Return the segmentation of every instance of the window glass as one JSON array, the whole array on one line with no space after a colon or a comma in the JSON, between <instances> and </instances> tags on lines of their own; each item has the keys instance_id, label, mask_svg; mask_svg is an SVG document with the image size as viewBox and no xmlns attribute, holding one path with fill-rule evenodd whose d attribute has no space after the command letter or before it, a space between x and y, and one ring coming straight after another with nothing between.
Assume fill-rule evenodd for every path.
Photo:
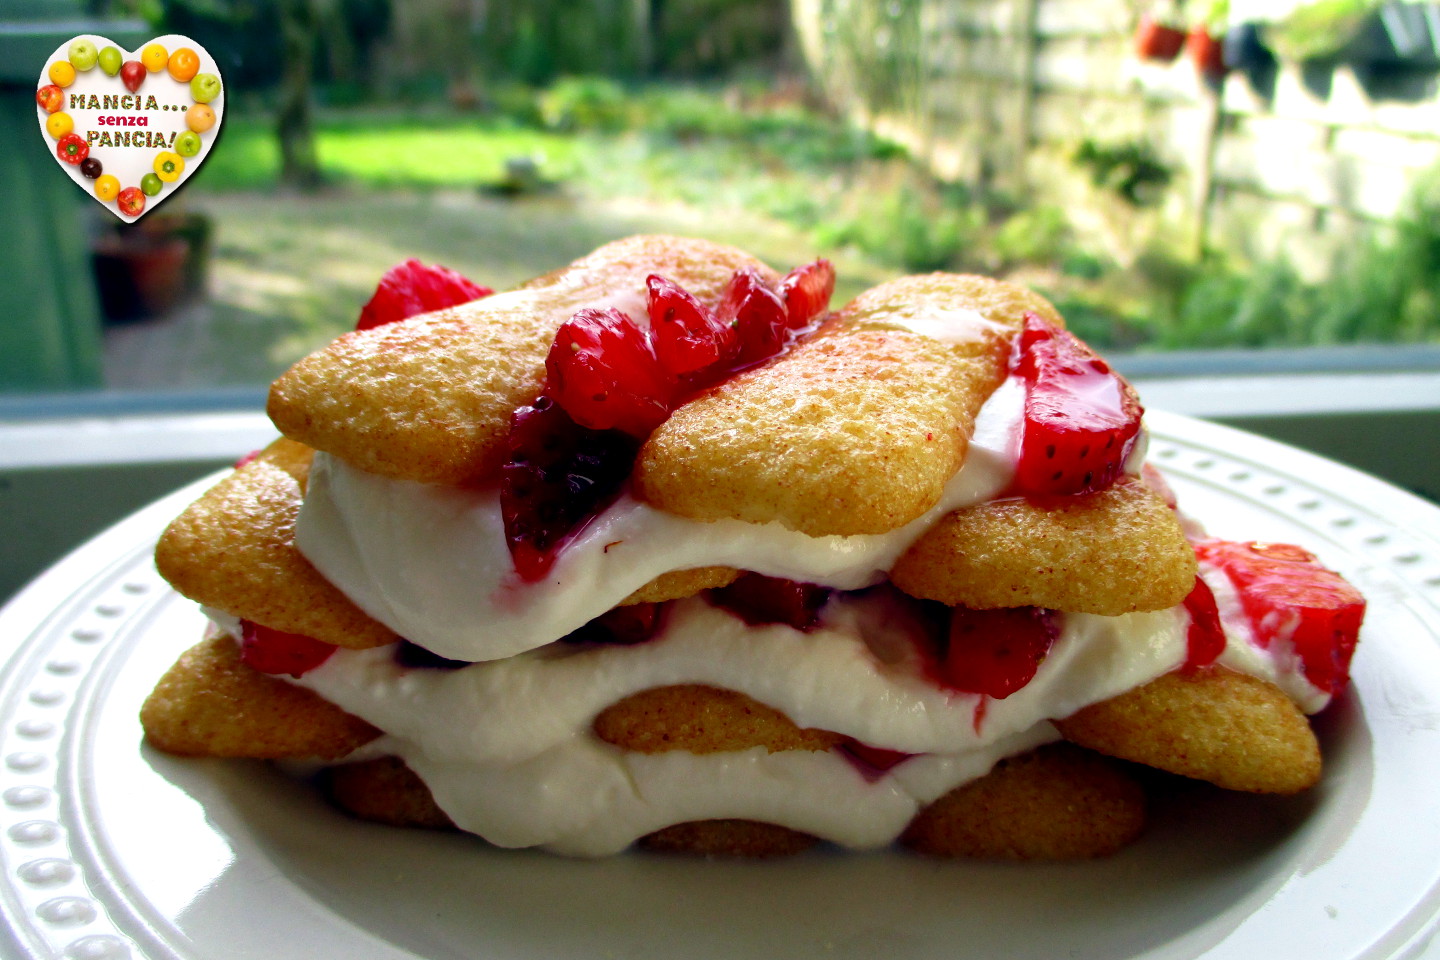
<instances>
[{"instance_id":1,"label":"window glass","mask_svg":"<svg viewBox=\"0 0 1440 960\"><path fill-rule=\"evenodd\" d=\"M1301 350L1318 365L1372 364L1377 350L1435 343L1440 330L1440 134L1434 124L1440 24L1429 5L1260 2L1157 4L1146 18L1071 2L947 4L915 0L652 0L642 3L296 2L170 3L44 4L7 16L4 105L12 139L2 156L16 209L3 238L0 398L166 394L177 404L258 403L265 384L294 360L351 326L384 270L409 256L449 266L482 284L505 289L629 232L694 233L744 246L783 269L822 254L838 264L837 302L895 274L944 269L1011 276L1051 295L1080 334L1108 353L1189 358L1190 367L1234 363L1233 350ZM154 36L191 36L219 65L226 107L212 149L179 189L163 185L138 223L124 224L63 170L34 95L47 60L74 33L104 35L137 52ZM1433 366L1435 351L1412 350L1401 363Z\"/></svg>"}]
</instances>

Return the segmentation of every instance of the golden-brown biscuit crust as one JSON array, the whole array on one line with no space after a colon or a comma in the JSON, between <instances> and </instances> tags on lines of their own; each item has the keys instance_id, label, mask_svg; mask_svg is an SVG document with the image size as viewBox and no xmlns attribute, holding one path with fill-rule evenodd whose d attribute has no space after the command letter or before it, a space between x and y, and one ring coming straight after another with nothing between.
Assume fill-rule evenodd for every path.
<instances>
[{"instance_id":1,"label":"golden-brown biscuit crust","mask_svg":"<svg viewBox=\"0 0 1440 960\"><path fill-rule=\"evenodd\" d=\"M1221 668L1211 668L1192 674L1174 672L1112 699L1086 708L1055 725L1068 740L1099 752L1212 783L1228 790L1262 793L1291 794L1310 788L1319 780L1322 763L1318 743L1306 718L1286 695L1270 682Z\"/></svg>"},{"instance_id":2,"label":"golden-brown biscuit crust","mask_svg":"<svg viewBox=\"0 0 1440 960\"><path fill-rule=\"evenodd\" d=\"M1195 558L1176 517L1160 497L1139 481L1123 481L1102 492L1040 503L1018 498L983 503L950 513L929 530L899 559L891 572L892 583L912 596L978 609L1030 606L1110 616L1165 609L1182 602L1193 588L1197 570Z\"/></svg>"},{"instance_id":3,"label":"golden-brown biscuit crust","mask_svg":"<svg viewBox=\"0 0 1440 960\"><path fill-rule=\"evenodd\" d=\"M622 749L645 753L683 750L698 754L742 750L764 745L771 752L796 749L822 751L831 749L845 740L841 734L808 728L802 729L781 712L740 692L701 685L672 685L643 691L625 698L602 711L592 724L597 737Z\"/></svg>"},{"instance_id":4,"label":"golden-brown biscuit crust","mask_svg":"<svg viewBox=\"0 0 1440 960\"><path fill-rule=\"evenodd\" d=\"M294 534L312 450L282 437L198 499L170 524L157 543L156 562L159 572L180 593L200 603L284 632L303 634L328 643L351 648L367 648L395 642L395 632L369 617L318 572L295 546Z\"/></svg>"},{"instance_id":5,"label":"golden-brown biscuit crust","mask_svg":"<svg viewBox=\"0 0 1440 960\"><path fill-rule=\"evenodd\" d=\"M731 567L709 566L668 572L661 574L629 595L620 605L629 605L641 603L655 603L694 596L704 590L728 586L740 576L741 571Z\"/></svg>"},{"instance_id":6,"label":"golden-brown biscuit crust","mask_svg":"<svg viewBox=\"0 0 1440 960\"><path fill-rule=\"evenodd\" d=\"M147 740L158 749L176 755L238 758L335 760L345 756L379 736L380 732L368 723L349 714L310 691L256 671L240 661L238 644L232 637L220 635L210 637L182 655L160 681L143 705L140 716Z\"/></svg>"},{"instance_id":7,"label":"golden-brown biscuit crust","mask_svg":"<svg viewBox=\"0 0 1440 960\"><path fill-rule=\"evenodd\" d=\"M1147 802L1141 786L1115 762L1067 744L1053 744L1001 762L984 777L954 789L920 812L902 835L901 843L923 854L942 857L1033 860L1072 860L1109 856L1133 840L1144 829Z\"/></svg>"},{"instance_id":8,"label":"golden-brown biscuit crust","mask_svg":"<svg viewBox=\"0 0 1440 960\"><path fill-rule=\"evenodd\" d=\"M665 511L698 520L732 518L755 522L776 521L812 536L884 533L917 518L937 502L947 481L962 465L977 412L1005 376L1010 341L1031 309L1059 323L1059 316L1043 298L1021 287L976 277L936 274L893 281L861 295L811 338L771 364L743 373L676 410L644 444L634 474L637 496ZM957 315L964 319L966 336L950 343L905 328L908 323L930 332Z\"/></svg>"},{"instance_id":9,"label":"golden-brown biscuit crust","mask_svg":"<svg viewBox=\"0 0 1440 960\"><path fill-rule=\"evenodd\" d=\"M658 852L726 858L763 859L795 855L812 847L818 842L813 836L778 825L742 819L717 819L676 824L640 838L638 844L641 848Z\"/></svg>"},{"instance_id":10,"label":"golden-brown biscuit crust","mask_svg":"<svg viewBox=\"0 0 1440 960\"><path fill-rule=\"evenodd\" d=\"M322 789L333 803L360 819L401 827L414 827L432 829L456 829L453 821L436 804L428 787L399 757L388 756L375 759L331 767L325 770L321 779Z\"/></svg>"},{"instance_id":11,"label":"golden-brown biscuit crust","mask_svg":"<svg viewBox=\"0 0 1440 960\"><path fill-rule=\"evenodd\" d=\"M501 466L512 411L536 399L544 376L544 362L558 326L584 306L605 306L621 296L642 304L646 275L664 274L705 302L716 303L736 268L752 267L774 284L775 273L740 250L706 241L646 235L610 243L578 261L513 291L382 327L348 333L295 365L272 384L267 411L282 433L372 473L437 484L461 484L490 478Z\"/></svg>"}]
</instances>

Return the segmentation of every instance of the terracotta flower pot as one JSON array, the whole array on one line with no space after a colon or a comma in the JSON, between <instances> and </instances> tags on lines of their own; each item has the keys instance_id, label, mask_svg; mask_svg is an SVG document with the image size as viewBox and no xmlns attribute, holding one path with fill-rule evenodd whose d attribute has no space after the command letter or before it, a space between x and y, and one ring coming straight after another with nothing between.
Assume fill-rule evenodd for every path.
<instances>
[{"instance_id":1,"label":"terracotta flower pot","mask_svg":"<svg viewBox=\"0 0 1440 960\"><path fill-rule=\"evenodd\" d=\"M1182 30L1164 24L1148 13L1140 17L1134 37L1135 53L1140 59L1163 62L1171 62L1178 56L1186 41L1186 35Z\"/></svg>"},{"instance_id":2,"label":"terracotta flower pot","mask_svg":"<svg viewBox=\"0 0 1440 960\"><path fill-rule=\"evenodd\" d=\"M1197 26L1190 31L1185 42L1188 55L1200 75L1207 80L1217 80L1224 76L1227 70L1222 39L1213 36L1206 26Z\"/></svg>"}]
</instances>

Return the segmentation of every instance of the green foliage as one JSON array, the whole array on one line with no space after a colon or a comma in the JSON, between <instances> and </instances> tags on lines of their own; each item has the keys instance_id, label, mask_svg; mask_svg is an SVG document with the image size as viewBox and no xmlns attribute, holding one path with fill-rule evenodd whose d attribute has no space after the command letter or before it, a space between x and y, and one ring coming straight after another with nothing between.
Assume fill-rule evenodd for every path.
<instances>
[{"instance_id":1,"label":"green foliage","mask_svg":"<svg viewBox=\"0 0 1440 960\"><path fill-rule=\"evenodd\" d=\"M1045 265L1061 263L1067 253L1071 243L1070 225L1064 210L1053 206L1040 206L1021 210L1005 220L994 233L991 239L991 248L1001 264L1008 265L1026 264Z\"/></svg>"},{"instance_id":2,"label":"green foliage","mask_svg":"<svg viewBox=\"0 0 1440 960\"><path fill-rule=\"evenodd\" d=\"M557 81L539 97L539 111L544 124L550 129L570 132L581 131L619 132L630 125L630 102L625 90L619 83L605 76L565 77Z\"/></svg>"},{"instance_id":3,"label":"green foliage","mask_svg":"<svg viewBox=\"0 0 1440 960\"><path fill-rule=\"evenodd\" d=\"M949 193L907 182L894 189L869 194L858 211L843 219L833 219L816 226L815 237L822 247L850 246L882 262L912 272L923 272L953 268L959 264L963 256L976 247L986 223L985 211L953 190Z\"/></svg>"},{"instance_id":4,"label":"green foliage","mask_svg":"<svg viewBox=\"0 0 1440 960\"><path fill-rule=\"evenodd\" d=\"M1266 40L1280 57L1294 61L1323 59L1335 56L1350 42L1368 15L1380 6L1379 0L1315 0L1294 10L1282 20L1268 26L1265 31Z\"/></svg>"},{"instance_id":5,"label":"green foliage","mask_svg":"<svg viewBox=\"0 0 1440 960\"><path fill-rule=\"evenodd\" d=\"M1148 142L1133 141L1111 144L1103 144L1088 138L1080 144L1074 155L1074 163L1090 170L1092 182L1098 187L1112 191L1131 204L1137 206L1154 205L1173 178L1173 172Z\"/></svg>"}]
</instances>

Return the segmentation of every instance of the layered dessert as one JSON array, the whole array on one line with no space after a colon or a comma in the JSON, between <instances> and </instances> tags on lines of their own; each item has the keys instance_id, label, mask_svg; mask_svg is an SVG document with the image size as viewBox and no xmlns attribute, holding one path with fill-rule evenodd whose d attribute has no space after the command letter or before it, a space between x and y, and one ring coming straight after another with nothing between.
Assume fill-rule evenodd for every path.
<instances>
[{"instance_id":1,"label":"layered dessert","mask_svg":"<svg viewBox=\"0 0 1440 960\"><path fill-rule=\"evenodd\" d=\"M898 844L932 855L1071 859L1112 853L1143 830L1146 804L1140 766L1257 794L1302 792L1321 776L1321 753L1307 719L1344 687L1365 604L1357 592L1299 546L1208 539L1145 460L1146 435L1139 397L1035 292L981 277L940 274L897 279L832 312L833 269L820 260L782 275L737 249L678 237L639 237L614 243L518 289L497 295L446 270L408 262L387 274L354 330L299 363L273 384L268 411L283 437L245 461L169 526L156 549L161 574L208 612L211 632L163 677L141 713L149 742L170 754L310 761L334 802L360 817L398 825L459 828L497 845L601 857L632 846L751 857L790 853L820 841L858 850Z\"/></svg>"}]
</instances>

